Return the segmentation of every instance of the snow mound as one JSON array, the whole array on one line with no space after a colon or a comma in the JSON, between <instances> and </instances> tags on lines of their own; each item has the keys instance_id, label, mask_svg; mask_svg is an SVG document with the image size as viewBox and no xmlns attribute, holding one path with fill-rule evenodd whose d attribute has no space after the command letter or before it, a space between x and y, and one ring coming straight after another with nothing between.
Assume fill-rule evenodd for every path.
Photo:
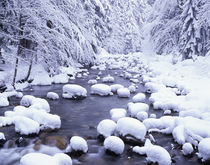
<instances>
[{"instance_id":1,"label":"snow mound","mask_svg":"<svg viewBox=\"0 0 210 165\"><path fill-rule=\"evenodd\" d=\"M149 106L147 104L143 103L128 103L128 110L132 117L137 117L138 112L143 112L141 111L148 112L149 108Z\"/></svg>"},{"instance_id":2,"label":"snow mound","mask_svg":"<svg viewBox=\"0 0 210 165\"><path fill-rule=\"evenodd\" d=\"M127 88L119 88L117 91L117 95L120 97L125 98L129 98L130 96L130 90Z\"/></svg>"},{"instance_id":3,"label":"snow mound","mask_svg":"<svg viewBox=\"0 0 210 165\"><path fill-rule=\"evenodd\" d=\"M124 88L124 86L120 84L114 84L109 87L111 87L111 91L114 93L116 93L118 89L123 88Z\"/></svg>"},{"instance_id":4,"label":"snow mound","mask_svg":"<svg viewBox=\"0 0 210 165\"><path fill-rule=\"evenodd\" d=\"M143 121L148 118L148 113L144 111L140 111L142 112L138 112L136 116L138 120Z\"/></svg>"},{"instance_id":5,"label":"snow mound","mask_svg":"<svg viewBox=\"0 0 210 165\"><path fill-rule=\"evenodd\" d=\"M123 141L118 137L114 136L110 136L105 139L104 144L105 149L113 152L118 155L123 153L125 145Z\"/></svg>"},{"instance_id":6,"label":"snow mound","mask_svg":"<svg viewBox=\"0 0 210 165\"><path fill-rule=\"evenodd\" d=\"M192 144L190 143L185 143L182 147L182 151L184 155L188 155L192 154L194 150Z\"/></svg>"},{"instance_id":7,"label":"snow mound","mask_svg":"<svg viewBox=\"0 0 210 165\"><path fill-rule=\"evenodd\" d=\"M92 79L88 81L88 84L92 85L97 84L97 80L93 79Z\"/></svg>"},{"instance_id":8,"label":"snow mound","mask_svg":"<svg viewBox=\"0 0 210 165\"><path fill-rule=\"evenodd\" d=\"M45 154L39 153L30 153L25 155L21 158L20 163L20 165L48 165L46 164L53 165L72 165L72 161L70 157L68 155L61 153L55 154L54 156L50 156Z\"/></svg>"},{"instance_id":9,"label":"snow mound","mask_svg":"<svg viewBox=\"0 0 210 165\"><path fill-rule=\"evenodd\" d=\"M6 117L0 116L0 127L5 127L3 126L11 125L13 123L13 119L9 117Z\"/></svg>"},{"instance_id":10,"label":"snow mound","mask_svg":"<svg viewBox=\"0 0 210 165\"><path fill-rule=\"evenodd\" d=\"M113 135L115 131L116 127L116 123L113 121L109 119L105 119L103 120L99 123L97 127L97 131L99 134L105 136L103 137L107 137Z\"/></svg>"},{"instance_id":11,"label":"snow mound","mask_svg":"<svg viewBox=\"0 0 210 165\"><path fill-rule=\"evenodd\" d=\"M58 84L68 83L69 79L68 75L63 73L56 75L51 79L53 79L53 83Z\"/></svg>"},{"instance_id":12,"label":"snow mound","mask_svg":"<svg viewBox=\"0 0 210 165\"><path fill-rule=\"evenodd\" d=\"M23 116L16 116L15 118L14 116L15 131L21 134L22 135L38 134L40 130L39 123L33 120Z\"/></svg>"},{"instance_id":13,"label":"snow mound","mask_svg":"<svg viewBox=\"0 0 210 165\"><path fill-rule=\"evenodd\" d=\"M112 95L113 93L111 91L111 87L105 84L94 84L96 85L92 85L91 88L91 94L96 94L102 96Z\"/></svg>"},{"instance_id":14,"label":"snow mound","mask_svg":"<svg viewBox=\"0 0 210 165\"><path fill-rule=\"evenodd\" d=\"M198 156L200 159L201 157L203 162L207 160L210 160L210 138L206 138L202 140L201 140L199 144L198 145Z\"/></svg>"},{"instance_id":15,"label":"snow mound","mask_svg":"<svg viewBox=\"0 0 210 165\"><path fill-rule=\"evenodd\" d=\"M76 84L66 84L68 85L64 85L63 88L63 92L62 96L65 98L70 99L76 99L82 97L82 98L87 96L87 90L81 86Z\"/></svg>"},{"instance_id":16,"label":"snow mound","mask_svg":"<svg viewBox=\"0 0 210 165\"><path fill-rule=\"evenodd\" d=\"M102 79L103 84L104 83L112 83L116 80L113 79L115 78L109 75L105 77Z\"/></svg>"},{"instance_id":17,"label":"snow mound","mask_svg":"<svg viewBox=\"0 0 210 165\"><path fill-rule=\"evenodd\" d=\"M117 133L125 137L128 136L132 136L142 141L144 140L146 133L146 128L143 123L142 124L139 120L129 117L125 117L120 119L117 121L116 131L119 132Z\"/></svg>"},{"instance_id":18,"label":"snow mound","mask_svg":"<svg viewBox=\"0 0 210 165\"><path fill-rule=\"evenodd\" d=\"M44 72L40 72L42 73L39 73L35 75L33 80L31 84L34 85L51 85L53 80L51 79L53 78L49 77L48 73Z\"/></svg>"},{"instance_id":19,"label":"snow mound","mask_svg":"<svg viewBox=\"0 0 210 165\"><path fill-rule=\"evenodd\" d=\"M137 146L133 148L133 151L141 155L147 154L147 158L146 158L148 162L158 163L160 165L171 165L171 157L167 150L160 146L151 144L150 140L148 138L145 143L144 147L139 147Z\"/></svg>"},{"instance_id":20,"label":"snow mound","mask_svg":"<svg viewBox=\"0 0 210 165\"><path fill-rule=\"evenodd\" d=\"M31 105L32 105L32 101L36 98L34 96L30 95L24 95L21 100L20 103L20 105L28 107Z\"/></svg>"},{"instance_id":21,"label":"snow mound","mask_svg":"<svg viewBox=\"0 0 210 165\"><path fill-rule=\"evenodd\" d=\"M55 100L59 99L59 95L57 93L53 92L48 92L47 94L47 98L50 99Z\"/></svg>"},{"instance_id":22,"label":"snow mound","mask_svg":"<svg viewBox=\"0 0 210 165\"><path fill-rule=\"evenodd\" d=\"M31 104L30 108L32 108L40 110L45 110L46 112L50 112L50 108L49 104L45 99L41 98L36 98L32 100L32 104Z\"/></svg>"},{"instance_id":23,"label":"snow mound","mask_svg":"<svg viewBox=\"0 0 210 165\"><path fill-rule=\"evenodd\" d=\"M114 108L110 110L111 119L116 122L121 118L126 117L126 113L127 113L125 109L121 108Z\"/></svg>"},{"instance_id":24,"label":"snow mound","mask_svg":"<svg viewBox=\"0 0 210 165\"><path fill-rule=\"evenodd\" d=\"M140 93L136 94L134 97L133 95L132 101L135 103L140 102L144 102L146 97L144 93Z\"/></svg>"},{"instance_id":25,"label":"snow mound","mask_svg":"<svg viewBox=\"0 0 210 165\"><path fill-rule=\"evenodd\" d=\"M0 140L6 140L4 133L0 132Z\"/></svg>"},{"instance_id":26,"label":"snow mound","mask_svg":"<svg viewBox=\"0 0 210 165\"><path fill-rule=\"evenodd\" d=\"M71 136L70 142L70 146L72 151L83 151L81 152L86 153L88 150L88 146L86 140L81 137L77 136L73 136L72 138Z\"/></svg>"}]
</instances>

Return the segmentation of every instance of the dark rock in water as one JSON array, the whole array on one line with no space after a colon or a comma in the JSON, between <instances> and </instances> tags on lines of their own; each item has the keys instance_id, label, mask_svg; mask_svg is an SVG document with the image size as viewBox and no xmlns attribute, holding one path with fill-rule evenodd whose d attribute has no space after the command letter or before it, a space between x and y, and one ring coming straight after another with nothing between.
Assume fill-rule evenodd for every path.
<instances>
[{"instance_id":1,"label":"dark rock in water","mask_svg":"<svg viewBox=\"0 0 210 165\"><path fill-rule=\"evenodd\" d=\"M116 154L116 153L108 149L106 149L105 153L112 156L116 156L115 157L120 155L121 154Z\"/></svg>"},{"instance_id":2,"label":"dark rock in water","mask_svg":"<svg viewBox=\"0 0 210 165\"><path fill-rule=\"evenodd\" d=\"M77 158L85 154L83 151L77 150L78 151L72 150L71 152L67 153L65 154L67 154L71 157L73 158Z\"/></svg>"},{"instance_id":3,"label":"dark rock in water","mask_svg":"<svg viewBox=\"0 0 210 165\"><path fill-rule=\"evenodd\" d=\"M0 148L2 148L6 142L6 140L1 139L0 142Z\"/></svg>"},{"instance_id":4,"label":"dark rock in water","mask_svg":"<svg viewBox=\"0 0 210 165\"><path fill-rule=\"evenodd\" d=\"M4 147L5 148L9 148L7 149L12 148L13 148L17 145L15 145L15 141L11 140L9 140L5 142Z\"/></svg>"},{"instance_id":5,"label":"dark rock in water","mask_svg":"<svg viewBox=\"0 0 210 165\"><path fill-rule=\"evenodd\" d=\"M97 137L100 142L102 142L106 139L105 138L104 136L100 134L101 135L97 135L99 136Z\"/></svg>"},{"instance_id":6,"label":"dark rock in water","mask_svg":"<svg viewBox=\"0 0 210 165\"><path fill-rule=\"evenodd\" d=\"M15 144L19 147L25 147L29 145L29 140L26 139L22 137L21 137L17 139L16 138Z\"/></svg>"},{"instance_id":7,"label":"dark rock in water","mask_svg":"<svg viewBox=\"0 0 210 165\"><path fill-rule=\"evenodd\" d=\"M57 136L49 136L44 139L44 144L46 145L55 146L60 149L62 150L66 148L67 146L68 141L67 143L67 137Z\"/></svg>"},{"instance_id":8,"label":"dark rock in water","mask_svg":"<svg viewBox=\"0 0 210 165\"><path fill-rule=\"evenodd\" d=\"M144 142L130 135L122 136L121 134L119 137L127 144L131 145L132 146L143 146L144 144Z\"/></svg>"}]
</instances>

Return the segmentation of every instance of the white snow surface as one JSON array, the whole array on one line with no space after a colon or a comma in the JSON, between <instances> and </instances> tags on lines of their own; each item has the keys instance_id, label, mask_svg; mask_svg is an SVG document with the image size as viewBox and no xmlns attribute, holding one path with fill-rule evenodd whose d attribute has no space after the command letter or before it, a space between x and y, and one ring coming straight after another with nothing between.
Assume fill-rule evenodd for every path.
<instances>
[{"instance_id":1,"label":"white snow surface","mask_svg":"<svg viewBox=\"0 0 210 165\"><path fill-rule=\"evenodd\" d=\"M114 77L110 76L110 75L107 76L102 79L103 84L104 83L113 83L115 81Z\"/></svg>"},{"instance_id":2,"label":"white snow surface","mask_svg":"<svg viewBox=\"0 0 210 165\"><path fill-rule=\"evenodd\" d=\"M96 85L92 85L91 88L91 94L96 94L102 96L113 95L113 93L111 91L111 87L105 84L94 84Z\"/></svg>"},{"instance_id":3,"label":"white snow surface","mask_svg":"<svg viewBox=\"0 0 210 165\"><path fill-rule=\"evenodd\" d=\"M114 136L110 136L106 138L104 142L104 145L105 149L109 150L115 153L116 154L122 154L124 150L125 146L124 142L118 137Z\"/></svg>"},{"instance_id":4,"label":"white snow surface","mask_svg":"<svg viewBox=\"0 0 210 165\"><path fill-rule=\"evenodd\" d=\"M25 155L21 158L20 163L20 165L48 165L46 164L53 165L72 165L72 161L70 157L68 155L61 153L55 154L54 156L50 156L42 153L30 153Z\"/></svg>"},{"instance_id":5,"label":"white snow surface","mask_svg":"<svg viewBox=\"0 0 210 165\"><path fill-rule=\"evenodd\" d=\"M121 118L126 117L126 116L127 113L125 109L121 108L114 108L110 110L111 119L116 122Z\"/></svg>"},{"instance_id":6,"label":"white snow surface","mask_svg":"<svg viewBox=\"0 0 210 165\"><path fill-rule=\"evenodd\" d=\"M9 106L9 102L6 96L1 93L0 94L0 107L2 107Z\"/></svg>"},{"instance_id":7,"label":"white snow surface","mask_svg":"<svg viewBox=\"0 0 210 165\"><path fill-rule=\"evenodd\" d=\"M198 157L202 159L203 162L207 160L210 160L210 138L206 138L202 140L201 140L199 144L198 145Z\"/></svg>"},{"instance_id":8,"label":"white snow surface","mask_svg":"<svg viewBox=\"0 0 210 165\"><path fill-rule=\"evenodd\" d=\"M123 136L125 136L130 135L142 141L144 140L146 133L146 128L143 123L136 119L129 117L126 117L119 119L117 122L116 130L118 134L119 134Z\"/></svg>"},{"instance_id":9,"label":"white snow surface","mask_svg":"<svg viewBox=\"0 0 210 165\"><path fill-rule=\"evenodd\" d=\"M68 83L69 79L68 75L64 73L63 73L56 75L52 78L53 80L52 79L53 83L60 84L64 83Z\"/></svg>"},{"instance_id":10,"label":"white snow surface","mask_svg":"<svg viewBox=\"0 0 210 165\"><path fill-rule=\"evenodd\" d=\"M182 151L184 155L187 155L192 154L193 150L194 151L193 147L191 143L185 143L182 147Z\"/></svg>"},{"instance_id":11,"label":"white snow surface","mask_svg":"<svg viewBox=\"0 0 210 165\"><path fill-rule=\"evenodd\" d=\"M119 88L117 91L117 95L120 97L125 98L129 98L130 96L130 90L127 88Z\"/></svg>"},{"instance_id":12,"label":"white snow surface","mask_svg":"<svg viewBox=\"0 0 210 165\"><path fill-rule=\"evenodd\" d=\"M109 119L105 119L101 121L100 121L97 127L97 131L99 134L105 136L103 137L107 137L113 135L116 129L116 125L117 126L115 122Z\"/></svg>"},{"instance_id":13,"label":"white snow surface","mask_svg":"<svg viewBox=\"0 0 210 165\"><path fill-rule=\"evenodd\" d=\"M0 140L6 140L4 133L0 132Z\"/></svg>"},{"instance_id":14,"label":"white snow surface","mask_svg":"<svg viewBox=\"0 0 210 165\"><path fill-rule=\"evenodd\" d=\"M132 117L137 117L137 114L140 112L148 112L149 108L149 106L145 103L141 103L137 102L139 103L128 103L128 110Z\"/></svg>"},{"instance_id":15,"label":"white snow surface","mask_svg":"<svg viewBox=\"0 0 210 165\"><path fill-rule=\"evenodd\" d=\"M153 145L150 141L148 138L145 143L144 147L135 146L133 149L133 151L141 155L147 154L147 158L146 158L148 162L158 163L160 165L171 165L171 157L167 150L162 147L157 145Z\"/></svg>"},{"instance_id":16,"label":"white snow surface","mask_svg":"<svg viewBox=\"0 0 210 165\"><path fill-rule=\"evenodd\" d=\"M133 96L132 100L134 103L139 102L144 102L146 97L144 93L140 93L136 94L135 96Z\"/></svg>"},{"instance_id":17,"label":"white snow surface","mask_svg":"<svg viewBox=\"0 0 210 165\"><path fill-rule=\"evenodd\" d=\"M57 93L53 92L48 92L47 94L47 98L50 99L55 100L59 99L59 95Z\"/></svg>"},{"instance_id":18,"label":"white snow surface","mask_svg":"<svg viewBox=\"0 0 210 165\"><path fill-rule=\"evenodd\" d=\"M123 88L124 88L124 86L120 84L114 84L109 87L111 87L111 91L114 93L116 93L118 89Z\"/></svg>"},{"instance_id":19,"label":"white snow surface","mask_svg":"<svg viewBox=\"0 0 210 165\"><path fill-rule=\"evenodd\" d=\"M69 99L81 97L86 97L87 95L87 90L81 86L76 84L67 84L63 86L63 92L62 96L65 98Z\"/></svg>"},{"instance_id":20,"label":"white snow surface","mask_svg":"<svg viewBox=\"0 0 210 165\"><path fill-rule=\"evenodd\" d=\"M76 151L83 151L81 152L86 153L88 150L88 146L86 140L84 138L77 136L73 136L72 138L71 136L70 143L71 144L69 144L71 148L71 150Z\"/></svg>"}]
</instances>

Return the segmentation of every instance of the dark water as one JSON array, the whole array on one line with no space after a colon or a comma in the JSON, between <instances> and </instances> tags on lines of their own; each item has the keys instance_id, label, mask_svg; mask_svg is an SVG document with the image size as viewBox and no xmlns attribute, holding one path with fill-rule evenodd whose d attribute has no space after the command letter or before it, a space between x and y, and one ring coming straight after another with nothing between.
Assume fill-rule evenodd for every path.
<instances>
[{"instance_id":1,"label":"dark water","mask_svg":"<svg viewBox=\"0 0 210 165\"><path fill-rule=\"evenodd\" d=\"M84 78L78 78L75 80L70 80L70 83L78 84L86 88L88 92L87 98L80 100L69 100L61 98L62 92L62 88L64 84L56 84L49 86L34 86L25 90L23 93L32 95L46 99L46 95L49 91L58 93L61 99L54 101L48 99L51 109L51 113L59 115L61 118L62 124L60 129L56 131L45 132L41 132L39 136L35 137L25 137L27 140L32 141L35 139L42 138L53 135L66 137L69 140L71 136L78 135L83 137L87 140L89 147L89 152L85 155L78 158L78 161L74 161L74 164L89 165L93 165L97 164L104 165L132 165L147 164L146 160L144 156L140 156L136 154L131 152L131 146L126 144L126 149L124 153L117 157L111 156L106 154L103 147L103 143L99 142L97 138L97 134L96 127L99 122L104 119L110 118L109 113L110 108L126 108L128 103L131 99L134 94L131 95L130 99L124 98L119 98L115 95L106 97L102 97L94 95L90 95L90 85L87 83L89 79L96 78L98 71L90 70L90 75ZM152 133L157 142L157 144L162 146L167 149L173 158L174 162L173 164L181 165L182 164L188 165L195 164L200 164L196 156L190 157L185 157L182 155L180 147L174 142L172 136ZM0 131L5 133L7 140L12 139L14 140L21 136L16 134L13 126L8 127L0 128ZM131 83L127 80L124 79L118 76L114 76L114 71L102 71L103 73L102 77L108 74L110 74L115 77L115 83L118 83L128 87ZM3 115L5 111L12 110L14 106L19 104L19 99L13 97L11 100L11 106L4 108L0 108L0 115ZM155 113L158 117L162 116L162 111L154 111L150 106L150 113ZM137 92L145 92L143 85L138 84L139 88L138 88ZM119 73L123 71L117 71ZM101 83L101 80L97 81Z\"/></svg>"}]
</instances>

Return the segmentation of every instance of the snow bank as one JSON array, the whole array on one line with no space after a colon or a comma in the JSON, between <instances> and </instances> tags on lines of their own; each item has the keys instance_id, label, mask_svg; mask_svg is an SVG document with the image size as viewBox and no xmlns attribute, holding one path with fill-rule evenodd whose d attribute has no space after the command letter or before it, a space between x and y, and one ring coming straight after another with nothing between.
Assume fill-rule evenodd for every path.
<instances>
[{"instance_id":1,"label":"snow bank","mask_svg":"<svg viewBox=\"0 0 210 165\"><path fill-rule=\"evenodd\" d=\"M77 136L73 136L72 138L71 136L70 142L70 146L72 151L80 151L84 153L86 153L88 150L88 146L86 140L81 137Z\"/></svg>"},{"instance_id":2,"label":"snow bank","mask_svg":"<svg viewBox=\"0 0 210 165\"><path fill-rule=\"evenodd\" d=\"M133 118L127 117L126 117L119 119L117 122L116 131L117 131L119 135L121 135L125 137L130 135L142 141L144 140L146 133L146 128L143 123L142 123L138 120Z\"/></svg>"},{"instance_id":3,"label":"snow bank","mask_svg":"<svg viewBox=\"0 0 210 165\"><path fill-rule=\"evenodd\" d=\"M127 113L125 109L121 108L114 108L110 110L111 119L116 122L121 118L126 117L126 113Z\"/></svg>"},{"instance_id":4,"label":"snow bank","mask_svg":"<svg viewBox=\"0 0 210 165\"><path fill-rule=\"evenodd\" d=\"M117 91L117 95L120 97L125 98L129 98L130 96L130 90L127 88L119 88Z\"/></svg>"},{"instance_id":5,"label":"snow bank","mask_svg":"<svg viewBox=\"0 0 210 165\"><path fill-rule=\"evenodd\" d=\"M105 84L94 84L96 85L92 85L91 88L91 94L96 94L102 96L112 95L113 93L111 91L111 87Z\"/></svg>"},{"instance_id":6,"label":"snow bank","mask_svg":"<svg viewBox=\"0 0 210 165\"><path fill-rule=\"evenodd\" d=\"M116 123L113 121L109 119L105 119L103 120L99 123L97 127L97 133L98 131L99 135L104 135L102 136L107 137L113 135L115 131L116 127Z\"/></svg>"},{"instance_id":7,"label":"snow bank","mask_svg":"<svg viewBox=\"0 0 210 165\"><path fill-rule=\"evenodd\" d=\"M146 97L144 93L140 93L136 94L134 97L133 95L132 101L135 103L140 102L144 102Z\"/></svg>"},{"instance_id":8,"label":"snow bank","mask_svg":"<svg viewBox=\"0 0 210 165\"><path fill-rule=\"evenodd\" d=\"M124 150L125 144L124 146L124 142L118 137L114 136L110 136L106 138L104 142L104 145L105 149L113 152L118 155L118 154L122 154Z\"/></svg>"},{"instance_id":9,"label":"snow bank","mask_svg":"<svg viewBox=\"0 0 210 165\"><path fill-rule=\"evenodd\" d=\"M66 84L68 85L64 85L63 88L63 92L62 96L65 98L70 99L74 99L82 97L86 97L87 95L87 90L81 86L76 84Z\"/></svg>"},{"instance_id":10,"label":"snow bank","mask_svg":"<svg viewBox=\"0 0 210 165\"><path fill-rule=\"evenodd\" d=\"M144 147L139 147L137 146L133 148L133 151L141 155L147 154L147 158L146 158L148 162L158 163L160 165L171 165L171 157L167 150L162 147L157 145L153 145L150 141L148 138L145 143Z\"/></svg>"},{"instance_id":11,"label":"snow bank","mask_svg":"<svg viewBox=\"0 0 210 165\"><path fill-rule=\"evenodd\" d=\"M25 155L21 158L20 163L20 165L47 165L45 164L54 165L72 165L72 161L70 157L68 155L61 153L55 154L54 156L50 156L45 154L39 153L30 153Z\"/></svg>"},{"instance_id":12,"label":"snow bank","mask_svg":"<svg viewBox=\"0 0 210 165\"><path fill-rule=\"evenodd\" d=\"M50 99L55 100L59 99L59 95L57 93L53 92L48 92L47 94L47 98Z\"/></svg>"}]
</instances>

